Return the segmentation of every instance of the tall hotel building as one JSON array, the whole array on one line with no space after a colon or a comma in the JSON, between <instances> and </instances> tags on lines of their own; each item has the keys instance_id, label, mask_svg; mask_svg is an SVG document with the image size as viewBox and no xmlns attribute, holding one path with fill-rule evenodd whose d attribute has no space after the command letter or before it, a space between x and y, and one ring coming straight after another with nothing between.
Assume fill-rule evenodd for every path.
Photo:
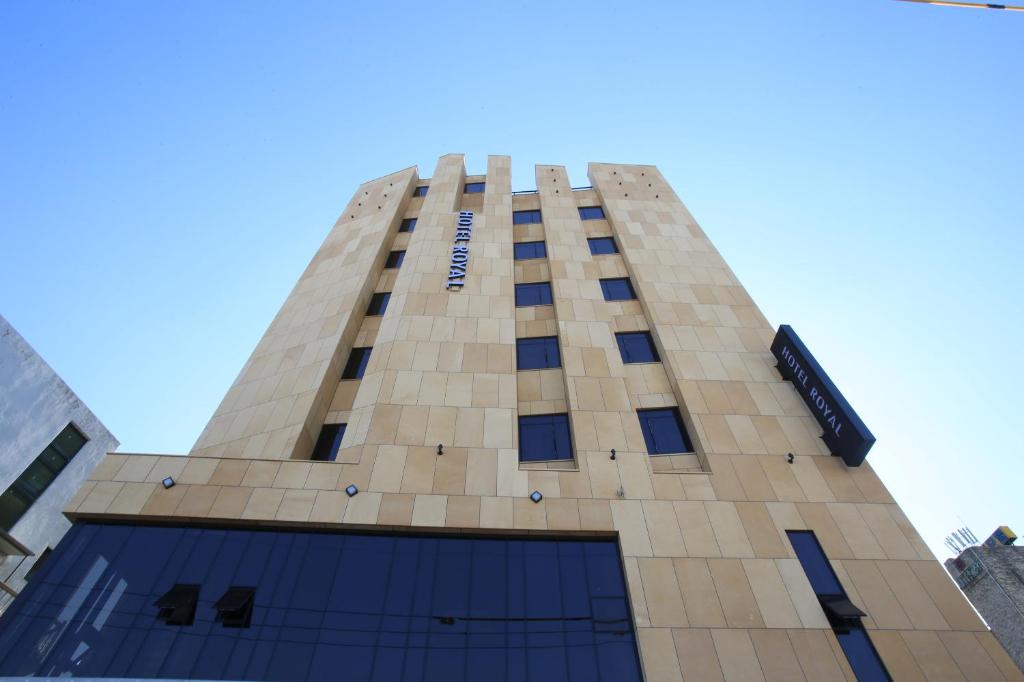
<instances>
[{"instance_id":1,"label":"tall hotel building","mask_svg":"<svg viewBox=\"0 0 1024 682\"><path fill-rule=\"evenodd\" d=\"M538 165L535 192L512 192L509 157L489 157L486 176L466 176L461 155L446 155L426 181L412 167L361 185L186 457L110 453L66 509L75 526L0 621L0 675L233 680L604 680L1019 680L1024 678L956 588L863 457L832 456L820 419L799 388L821 370L803 353L792 382L779 373L802 345L772 353L776 334L655 166L590 164L591 187L572 188L563 166ZM829 422L836 436L855 429Z\"/></svg>"}]
</instances>

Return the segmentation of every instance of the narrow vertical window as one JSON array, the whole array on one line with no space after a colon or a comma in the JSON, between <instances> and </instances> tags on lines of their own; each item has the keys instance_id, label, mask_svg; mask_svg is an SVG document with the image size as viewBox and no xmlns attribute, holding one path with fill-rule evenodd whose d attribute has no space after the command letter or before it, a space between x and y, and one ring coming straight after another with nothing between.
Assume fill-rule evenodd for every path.
<instances>
[{"instance_id":1,"label":"narrow vertical window","mask_svg":"<svg viewBox=\"0 0 1024 682\"><path fill-rule=\"evenodd\" d=\"M322 428L310 459L316 461L335 461L346 429L347 424L324 424Z\"/></svg>"},{"instance_id":2,"label":"narrow vertical window","mask_svg":"<svg viewBox=\"0 0 1024 682\"><path fill-rule=\"evenodd\" d=\"M358 348L353 348L342 374L341 380L356 379L360 379L363 377L372 349L371 347L362 347Z\"/></svg>"},{"instance_id":3,"label":"narrow vertical window","mask_svg":"<svg viewBox=\"0 0 1024 682\"><path fill-rule=\"evenodd\" d=\"M891 678L859 619L867 615L850 601L813 531L789 530L786 533L801 565L820 603L858 681L863 682L890 682Z\"/></svg>"}]
</instances>

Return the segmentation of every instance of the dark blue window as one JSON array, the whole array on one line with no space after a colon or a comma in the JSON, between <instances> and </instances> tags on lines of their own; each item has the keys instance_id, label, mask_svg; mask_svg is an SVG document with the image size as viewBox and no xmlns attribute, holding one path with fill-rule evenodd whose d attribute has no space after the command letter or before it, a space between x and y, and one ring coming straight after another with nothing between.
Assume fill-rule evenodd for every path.
<instances>
[{"instance_id":1,"label":"dark blue window","mask_svg":"<svg viewBox=\"0 0 1024 682\"><path fill-rule=\"evenodd\" d=\"M628 364L658 362L660 360L652 338L649 332L616 333L616 339L623 362Z\"/></svg>"},{"instance_id":2,"label":"dark blue window","mask_svg":"<svg viewBox=\"0 0 1024 682\"><path fill-rule=\"evenodd\" d=\"M361 347L359 348L353 348L340 379L362 379L369 359L372 347Z\"/></svg>"},{"instance_id":3,"label":"dark blue window","mask_svg":"<svg viewBox=\"0 0 1024 682\"><path fill-rule=\"evenodd\" d=\"M821 595L830 595L845 594L824 552L812 531L787 531L787 535L815 593Z\"/></svg>"},{"instance_id":4,"label":"dark blue window","mask_svg":"<svg viewBox=\"0 0 1024 682\"><path fill-rule=\"evenodd\" d=\"M390 292L385 292L383 293L374 293L371 298L366 314L369 316L380 316L385 313L390 297Z\"/></svg>"},{"instance_id":5,"label":"dark blue window","mask_svg":"<svg viewBox=\"0 0 1024 682\"><path fill-rule=\"evenodd\" d=\"M0 497L0 526L8 532L50 485L85 444L88 439L72 424L68 424L54 439L25 469Z\"/></svg>"},{"instance_id":6,"label":"dark blue window","mask_svg":"<svg viewBox=\"0 0 1024 682\"><path fill-rule=\"evenodd\" d=\"M527 224L542 223L541 210L522 210L522 211L513 211L513 225Z\"/></svg>"},{"instance_id":7,"label":"dark blue window","mask_svg":"<svg viewBox=\"0 0 1024 682\"><path fill-rule=\"evenodd\" d=\"M384 266L386 269L395 268L399 268L404 260L405 253L404 249L399 251L391 251L387 258Z\"/></svg>"},{"instance_id":8,"label":"dark blue window","mask_svg":"<svg viewBox=\"0 0 1024 682\"><path fill-rule=\"evenodd\" d=\"M311 456L311 460L320 461L335 461L346 429L347 424L324 424L318 438Z\"/></svg>"},{"instance_id":9,"label":"dark blue window","mask_svg":"<svg viewBox=\"0 0 1024 682\"><path fill-rule=\"evenodd\" d=\"M464 187L464 193L467 194L483 193L485 190L485 182L467 182Z\"/></svg>"},{"instance_id":10,"label":"dark blue window","mask_svg":"<svg viewBox=\"0 0 1024 682\"><path fill-rule=\"evenodd\" d=\"M606 301L629 300L637 298L628 278L612 278L608 279L600 279L600 285Z\"/></svg>"},{"instance_id":11,"label":"dark blue window","mask_svg":"<svg viewBox=\"0 0 1024 682\"><path fill-rule=\"evenodd\" d=\"M587 241L592 255L602 255L620 253L614 239L610 237L601 237L599 238L588 238Z\"/></svg>"},{"instance_id":12,"label":"dark blue window","mask_svg":"<svg viewBox=\"0 0 1024 682\"><path fill-rule=\"evenodd\" d=\"M602 208L599 206L592 206L588 207L580 207L578 209L581 220L604 219L605 215Z\"/></svg>"},{"instance_id":13,"label":"dark blue window","mask_svg":"<svg viewBox=\"0 0 1024 682\"><path fill-rule=\"evenodd\" d=\"M552 304L552 294L550 284L546 282L541 283L515 284L515 303L517 307L524 307L540 305L548 305Z\"/></svg>"},{"instance_id":14,"label":"dark blue window","mask_svg":"<svg viewBox=\"0 0 1024 682\"><path fill-rule=\"evenodd\" d=\"M422 197L427 195L428 190L428 186L418 186L414 189L413 196L416 197Z\"/></svg>"},{"instance_id":15,"label":"dark blue window","mask_svg":"<svg viewBox=\"0 0 1024 682\"><path fill-rule=\"evenodd\" d=\"M417 223L418 218L408 218L402 220L399 228L398 232L403 233L410 233L414 231Z\"/></svg>"},{"instance_id":16,"label":"dark blue window","mask_svg":"<svg viewBox=\"0 0 1024 682\"><path fill-rule=\"evenodd\" d=\"M827 616L842 649L858 681L879 682L889 682L891 678L859 619L864 614L851 604L813 531L786 530L786 533L801 565Z\"/></svg>"},{"instance_id":17,"label":"dark blue window","mask_svg":"<svg viewBox=\"0 0 1024 682\"><path fill-rule=\"evenodd\" d=\"M531 242L524 242L514 243L514 260L525 260L546 257L546 251L545 242L541 241L535 241Z\"/></svg>"},{"instance_id":18,"label":"dark blue window","mask_svg":"<svg viewBox=\"0 0 1024 682\"><path fill-rule=\"evenodd\" d=\"M0 620L0 677L61 676L126 679L285 680L441 680L445 682L533 680L640 682L641 676L622 563L615 539L570 539L363 534L291 529L245 529L76 523ZM177 586L188 589L195 600L192 624L168 625L154 605ZM233 606L246 608L250 627L232 627L225 615Z\"/></svg>"},{"instance_id":19,"label":"dark blue window","mask_svg":"<svg viewBox=\"0 0 1024 682\"><path fill-rule=\"evenodd\" d=\"M657 409L638 410L638 416L649 455L691 453L693 449L681 417L677 408L661 408Z\"/></svg>"},{"instance_id":20,"label":"dark blue window","mask_svg":"<svg viewBox=\"0 0 1024 682\"><path fill-rule=\"evenodd\" d=\"M559 349L557 337L541 337L517 339L517 370L523 370L550 368L556 368L561 366Z\"/></svg>"},{"instance_id":21,"label":"dark blue window","mask_svg":"<svg viewBox=\"0 0 1024 682\"><path fill-rule=\"evenodd\" d=\"M532 415L519 417L519 461L542 461L572 459L572 449L568 418L566 414L553 414L549 415Z\"/></svg>"}]
</instances>

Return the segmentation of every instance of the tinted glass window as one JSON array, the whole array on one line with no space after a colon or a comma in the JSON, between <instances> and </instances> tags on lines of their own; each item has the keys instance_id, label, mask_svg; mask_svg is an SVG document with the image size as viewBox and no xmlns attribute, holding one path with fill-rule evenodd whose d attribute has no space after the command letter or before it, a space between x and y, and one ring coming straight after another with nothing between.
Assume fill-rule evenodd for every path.
<instances>
[{"instance_id":1,"label":"tinted glass window","mask_svg":"<svg viewBox=\"0 0 1024 682\"><path fill-rule=\"evenodd\" d=\"M406 251L391 251L388 256L385 263L385 268L399 268L404 260Z\"/></svg>"},{"instance_id":2,"label":"tinted glass window","mask_svg":"<svg viewBox=\"0 0 1024 682\"><path fill-rule=\"evenodd\" d=\"M418 218L408 218L402 220L398 231L401 233L404 232L413 232L417 223Z\"/></svg>"},{"instance_id":3,"label":"tinted glass window","mask_svg":"<svg viewBox=\"0 0 1024 682\"><path fill-rule=\"evenodd\" d=\"M854 626L845 631L836 630L835 633L841 647L848 660L858 682L889 682L891 679L867 634L862 626Z\"/></svg>"},{"instance_id":4,"label":"tinted glass window","mask_svg":"<svg viewBox=\"0 0 1024 682\"><path fill-rule=\"evenodd\" d=\"M593 206L589 207L579 207L579 215L582 220L601 219L605 218L602 208L599 206Z\"/></svg>"},{"instance_id":5,"label":"tinted glass window","mask_svg":"<svg viewBox=\"0 0 1024 682\"><path fill-rule=\"evenodd\" d=\"M517 339L517 370L524 370L561 367L561 363L557 337L538 337L532 338Z\"/></svg>"},{"instance_id":6,"label":"tinted glass window","mask_svg":"<svg viewBox=\"0 0 1024 682\"><path fill-rule=\"evenodd\" d=\"M427 195L428 190L428 186L419 186L414 189L413 196L416 197L422 197Z\"/></svg>"},{"instance_id":7,"label":"tinted glass window","mask_svg":"<svg viewBox=\"0 0 1024 682\"><path fill-rule=\"evenodd\" d=\"M567 414L554 414L552 415L532 415L519 417L519 445L520 461L540 461L572 459L571 439Z\"/></svg>"},{"instance_id":8,"label":"tinted glass window","mask_svg":"<svg viewBox=\"0 0 1024 682\"><path fill-rule=\"evenodd\" d=\"M588 245L592 255L597 255L614 254L619 252L616 244L613 238L609 237L603 237L599 238L588 238Z\"/></svg>"},{"instance_id":9,"label":"tinted glass window","mask_svg":"<svg viewBox=\"0 0 1024 682\"><path fill-rule=\"evenodd\" d=\"M301 531L296 529L235 529L76 523L0 620L0 676L18 678L28 675L134 679L428 681L458 682L531 680L640 682L641 673L618 544L614 539L493 538ZM153 605L175 585L196 585L194 623L168 626ZM227 627L214 605L229 597L232 587L251 589L251 627Z\"/></svg>"},{"instance_id":10,"label":"tinted glass window","mask_svg":"<svg viewBox=\"0 0 1024 682\"><path fill-rule=\"evenodd\" d=\"M616 333L616 339L622 359L625 364L656 362L660 361L654 342L649 332Z\"/></svg>"},{"instance_id":11,"label":"tinted glass window","mask_svg":"<svg viewBox=\"0 0 1024 682\"><path fill-rule=\"evenodd\" d=\"M311 456L311 460L322 461L335 461L346 429L347 424L324 424L318 438Z\"/></svg>"},{"instance_id":12,"label":"tinted glass window","mask_svg":"<svg viewBox=\"0 0 1024 682\"><path fill-rule=\"evenodd\" d=\"M819 595L829 595L844 594L844 591L831 567L825 554L812 531L787 531L787 535L815 593Z\"/></svg>"},{"instance_id":13,"label":"tinted glass window","mask_svg":"<svg viewBox=\"0 0 1024 682\"><path fill-rule=\"evenodd\" d=\"M390 297L390 292L385 292L383 293L375 293L373 294L366 314L370 316L379 316L385 313Z\"/></svg>"},{"instance_id":14,"label":"tinted glass window","mask_svg":"<svg viewBox=\"0 0 1024 682\"><path fill-rule=\"evenodd\" d=\"M637 411L642 431L649 455L690 453L694 452L680 415L676 408L664 408Z\"/></svg>"},{"instance_id":15,"label":"tinted glass window","mask_svg":"<svg viewBox=\"0 0 1024 682\"><path fill-rule=\"evenodd\" d=\"M513 211L513 225L540 223L542 222L541 211L539 210L525 210L521 211Z\"/></svg>"},{"instance_id":16,"label":"tinted glass window","mask_svg":"<svg viewBox=\"0 0 1024 682\"><path fill-rule=\"evenodd\" d=\"M0 527L9 531L58 476L68 463L81 449L88 440L73 424L68 424L54 439L25 469L20 475L0 497Z\"/></svg>"},{"instance_id":17,"label":"tinted glass window","mask_svg":"<svg viewBox=\"0 0 1024 682\"><path fill-rule=\"evenodd\" d=\"M522 242L514 244L514 260L525 260L546 257L546 251L545 242L541 241L536 241L532 242Z\"/></svg>"},{"instance_id":18,"label":"tinted glass window","mask_svg":"<svg viewBox=\"0 0 1024 682\"><path fill-rule=\"evenodd\" d=\"M370 355L372 347L363 347L361 348L353 348L346 365L342 374L341 379L359 379L363 377Z\"/></svg>"},{"instance_id":19,"label":"tinted glass window","mask_svg":"<svg viewBox=\"0 0 1024 682\"><path fill-rule=\"evenodd\" d=\"M515 284L515 299L517 307L525 307L539 305L548 305L552 304L552 295L549 283L546 282L542 283Z\"/></svg>"},{"instance_id":20,"label":"tinted glass window","mask_svg":"<svg viewBox=\"0 0 1024 682\"><path fill-rule=\"evenodd\" d=\"M481 193L485 192L485 182L470 182L465 184L464 189L464 193L468 194Z\"/></svg>"},{"instance_id":21,"label":"tinted glass window","mask_svg":"<svg viewBox=\"0 0 1024 682\"><path fill-rule=\"evenodd\" d=\"M600 284L605 300L611 301L622 300L631 300L636 298L634 291L628 278L614 278L610 279L601 279Z\"/></svg>"}]
</instances>

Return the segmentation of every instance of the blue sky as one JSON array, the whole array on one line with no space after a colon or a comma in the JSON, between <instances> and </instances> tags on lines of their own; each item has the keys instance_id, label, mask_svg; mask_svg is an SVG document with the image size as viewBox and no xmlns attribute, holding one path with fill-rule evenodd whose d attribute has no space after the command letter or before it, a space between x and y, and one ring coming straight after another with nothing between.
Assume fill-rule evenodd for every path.
<instances>
[{"instance_id":1,"label":"blue sky","mask_svg":"<svg viewBox=\"0 0 1024 682\"><path fill-rule=\"evenodd\" d=\"M1004 522L1024 532L1020 401L1024 225L1023 14L876 1L760 3L389 3L0 3L0 310L107 424L129 452L186 452L359 182L415 164L428 177L439 154L464 151L469 172L484 172L487 154L510 154L515 189L532 189L535 163L566 164L574 184L585 185L588 160L656 164L679 193L773 324L792 324L879 439L869 460L940 557L945 533L967 523L981 538Z\"/></svg>"}]
</instances>

